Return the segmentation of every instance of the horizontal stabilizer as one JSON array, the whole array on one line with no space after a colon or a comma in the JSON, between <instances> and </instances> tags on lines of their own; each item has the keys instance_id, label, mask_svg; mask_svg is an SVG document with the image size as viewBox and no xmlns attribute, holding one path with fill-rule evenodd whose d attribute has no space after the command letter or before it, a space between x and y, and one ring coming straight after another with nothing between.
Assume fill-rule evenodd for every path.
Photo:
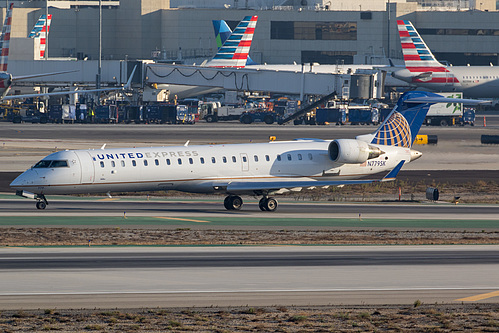
<instances>
[{"instance_id":1,"label":"horizontal stabilizer","mask_svg":"<svg viewBox=\"0 0 499 333\"><path fill-rule=\"evenodd\" d=\"M386 175L381 181L391 181L396 179L396 177L404 164L405 164L405 160L402 160L399 164Z\"/></svg>"},{"instance_id":2,"label":"horizontal stabilizer","mask_svg":"<svg viewBox=\"0 0 499 333\"><path fill-rule=\"evenodd\" d=\"M461 103L469 105L474 105L486 103L490 103L490 101L478 100L471 99L451 98L447 98L443 96L425 96L423 97L418 97L406 99L404 102L407 103L422 103L420 104L429 103L433 104L438 103Z\"/></svg>"}]
</instances>

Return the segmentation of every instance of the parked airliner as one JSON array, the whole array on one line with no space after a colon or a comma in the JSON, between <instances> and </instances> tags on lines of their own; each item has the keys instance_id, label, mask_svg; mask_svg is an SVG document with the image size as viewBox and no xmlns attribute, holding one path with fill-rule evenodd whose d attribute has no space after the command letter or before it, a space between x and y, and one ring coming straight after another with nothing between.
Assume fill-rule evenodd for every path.
<instances>
[{"instance_id":1,"label":"parked airliner","mask_svg":"<svg viewBox=\"0 0 499 333\"><path fill-rule=\"evenodd\" d=\"M69 91L63 91L47 93L41 93L18 95L7 95L9 92L14 81L22 80L53 75L65 74L74 72L76 71L66 71L47 73L19 76L14 76L10 73L7 72L9 51L10 49L10 41L12 21L12 16L14 5L14 3L10 3L6 15L4 23L2 27L2 34L0 38L0 100L9 100L48 96L56 96L87 93L106 92L128 89L131 84L131 80L135 72L135 67L127 84L123 87L97 89ZM45 22L42 23L38 22L35 26L34 31L39 24L43 24L42 28L42 32L45 33L44 28L46 26ZM50 24L51 16L49 16L49 26Z\"/></svg>"},{"instance_id":2,"label":"parked airliner","mask_svg":"<svg viewBox=\"0 0 499 333\"><path fill-rule=\"evenodd\" d=\"M495 66L445 66L438 61L436 59L432 53L410 21L402 20L397 21L402 48L403 55L406 68L392 72L392 76L409 83L417 87L428 89L436 92L463 92L464 97L475 98L495 98L499 97L499 67Z\"/></svg>"},{"instance_id":3,"label":"parked airliner","mask_svg":"<svg viewBox=\"0 0 499 333\"><path fill-rule=\"evenodd\" d=\"M374 133L360 136L353 139L322 140L318 139L299 139L292 141L246 144L203 145L168 147L132 148L81 150L67 150L50 154L15 179L10 185L18 195L37 199L37 209L44 209L48 203L45 195L56 194L65 194L171 190L200 193L222 193L227 195L223 203L227 210L238 210L244 205L240 195L245 194L260 196L259 208L263 211L274 211L277 207L277 202L273 195L307 188L366 183L393 180L403 165L421 157L421 153L411 149L413 143L431 104L442 102L461 102L466 100L445 98L429 92L411 92L403 95L389 116ZM388 172L383 179L358 179L378 172Z\"/></svg>"}]
</instances>

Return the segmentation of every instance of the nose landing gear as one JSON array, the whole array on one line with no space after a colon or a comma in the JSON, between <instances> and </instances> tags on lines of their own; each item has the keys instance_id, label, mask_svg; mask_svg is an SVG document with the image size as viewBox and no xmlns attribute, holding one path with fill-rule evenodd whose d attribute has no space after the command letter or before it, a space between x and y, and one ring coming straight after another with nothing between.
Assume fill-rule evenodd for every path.
<instances>
[{"instance_id":1,"label":"nose landing gear","mask_svg":"<svg viewBox=\"0 0 499 333\"><path fill-rule=\"evenodd\" d=\"M48 204L48 202L44 195L42 193L41 195L37 195L36 200L37 200L36 204L36 208L40 210L41 210L45 209Z\"/></svg>"}]
</instances>

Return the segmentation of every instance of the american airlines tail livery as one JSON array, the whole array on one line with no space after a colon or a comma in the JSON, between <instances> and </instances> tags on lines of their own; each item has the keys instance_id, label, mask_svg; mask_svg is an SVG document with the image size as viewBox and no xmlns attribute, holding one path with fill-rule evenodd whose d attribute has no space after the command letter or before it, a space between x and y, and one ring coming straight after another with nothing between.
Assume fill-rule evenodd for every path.
<instances>
[{"instance_id":1,"label":"american airlines tail livery","mask_svg":"<svg viewBox=\"0 0 499 333\"><path fill-rule=\"evenodd\" d=\"M248 144L206 145L167 147L105 149L60 151L49 155L16 178L10 185L19 195L36 199L37 209L45 209L48 202L45 195L66 194L174 190L197 193L218 193L227 194L223 204L227 210L240 210L243 204L240 195L247 194L261 197L259 204L261 211L275 211L278 204L273 195L307 188L366 183L393 180L403 165L421 157L421 152L410 149L423 122L430 105L440 102L461 102L470 100L451 99L427 92L409 92L402 96L389 116L374 133L360 136L354 139L323 140L319 139L297 139L293 141ZM380 172L388 173L381 179L358 179Z\"/></svg>"},{"instance_id":2,"label":"american airlines tail livery","mask_svg":"<svg viewBox=\"0 0 499 333\"><path fill-rule=\"evenodd\" d=\"M436 60L432 53L410 21L402 20L397 21L404 60L406 68L392 72L392 76L396 78L422 88L437 92L463 92L464 96L471 98L499 98L499 67L495 66L445 66Z\"/></svg>"}]
</instances>

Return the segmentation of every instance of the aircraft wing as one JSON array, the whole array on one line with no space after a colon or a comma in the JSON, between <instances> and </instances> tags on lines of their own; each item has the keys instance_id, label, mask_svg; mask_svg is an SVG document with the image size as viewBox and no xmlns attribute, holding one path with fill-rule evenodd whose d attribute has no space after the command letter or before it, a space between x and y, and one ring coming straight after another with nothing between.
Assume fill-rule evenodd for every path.
<instances>
[{"instance_id":1,"label":"aircraft wing","mask_svg":"<svg viewBox=\"0 0 499 333\"><path fill-rule=\"evenodd\" d=\"M270 179L267 181L259 181L255 182L251 181L244 182L240 181L235 182L231 182L225 185L227 192L241 192L264 191L273 191L298 189L314 187L337 186L341 185L364 184L377 182L394 181L398 173L406 161L402 160L399 164L381 179L350 180L336 180L320 181L309 179L311 180L293 180L288 178L283 180L275 179Z\"/></svg>"},{"instance_id":2,"label":"aircraft wing","mask_svg":"<svg viewBox=\"0 0 499 333\"><path fill-rule=\"evenodd\" d=\"M13 76L12 79L14 81L22 80L27 79L42 77L56 75L65 74L70 73L77 72L80 70L67 70L69 71L64 71L45 73L35 74L20 76Z\"/></svg>"},{"instance_id":3,"label":"aircraft wing","mask_svg":"<svg viewBox=\"0 0 499 333\"><path fill-rule=\"evenodd\" d=\"M3 97L2 100L10 100L28 98L33 98L47 96L56 96L76 94L84 94L109 91L126 90L130 89L132 79L136 70L137 66L135 66L128 80L126 85L124 87L108 88L96 89L84 90L68 91L64 91L48 93L41 93L18 95L11 95ZM64 72L58 72L58 74L64 73L75 72L73 71L68 71ZM56 75L53 73L49 75ZM46 73L41 75L47 75Z\"/></svg>"},{"instance_id":4,"label":"aircraft wing","mask_svg":"<svg viewBox=\"0 0 499 333\"><path fill-rule=\"evenodd\" d=\"M110 91L123 90L123 87L117 87L115 88L109 88L97 89L85 90L67 91L63 91L48 93L39 93L19 95L13 95L6 96L2 99L4 100L12 100L17 99L32 98L48 96L59 96L64 95L81 94L101 92Z\"/></svg>"}]
</instances>

